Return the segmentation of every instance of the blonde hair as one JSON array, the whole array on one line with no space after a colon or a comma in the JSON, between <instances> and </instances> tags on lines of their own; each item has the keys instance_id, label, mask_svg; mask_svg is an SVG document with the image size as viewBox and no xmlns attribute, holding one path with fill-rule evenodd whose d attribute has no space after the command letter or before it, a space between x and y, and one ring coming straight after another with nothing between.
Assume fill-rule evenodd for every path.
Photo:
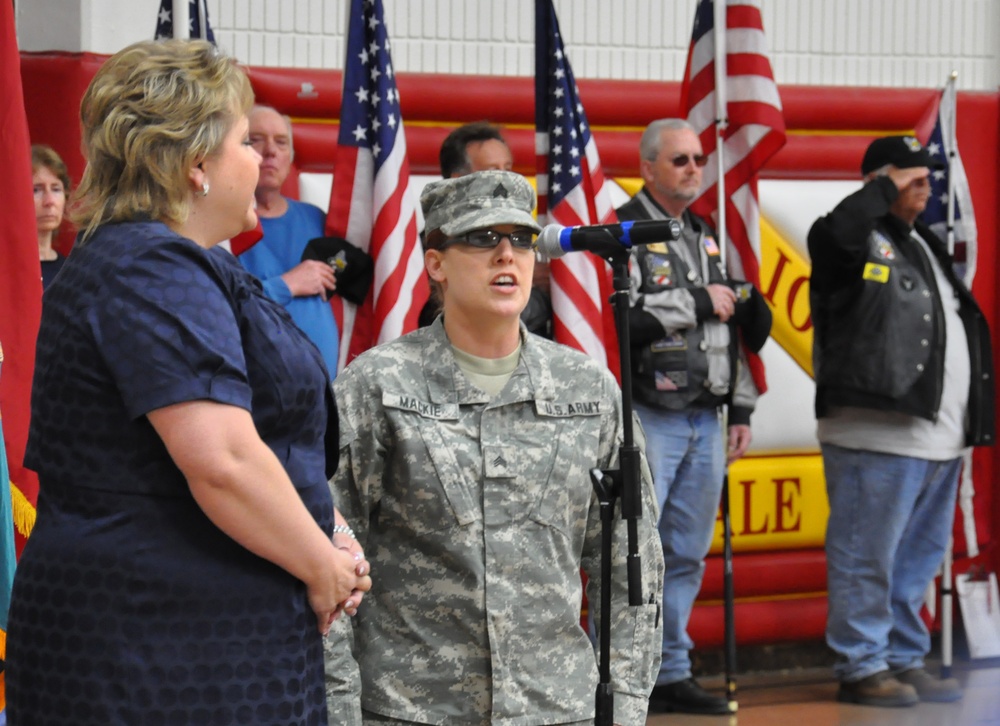
<instances>
[{"instance_id":1,"label":"blonde hair","mask_svg":"<svg viewBox=\"0 0 1000 726\"><path fill-rule=\"evenodd\" d=\"M63 183L63 192L68 195L71 189L71 182L66 165L58 154L52 147L42 144L33 144L31 147L32 173L36 174L43 168L47 169Z\"/></svg>"},{"instance_id":2,"label":"blonde hair","mask_svg":"<svg viewBox=\"0 0 1000 726\"><path fill-rule=\"evenodd\" d=\"M78 244L83 243L99 225L143 218L178 224L188 219L190 194L189 169L219 148L235 121L251 107L254 96L245 72L208 42L197 40L140 41L113 55L97 72L81 102L82 147L87 163L75 200L72 218L83 232Z\"/></svg>"}]
</instances>

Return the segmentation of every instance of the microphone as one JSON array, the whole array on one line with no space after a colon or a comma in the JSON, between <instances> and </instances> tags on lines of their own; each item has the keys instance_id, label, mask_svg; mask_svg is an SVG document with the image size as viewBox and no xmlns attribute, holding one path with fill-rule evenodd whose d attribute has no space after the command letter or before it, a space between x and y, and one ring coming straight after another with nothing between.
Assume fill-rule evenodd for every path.
<instances>
[{"instance_id":1,"label":"microphone","mask_svg":"<svg viewBox=\"0 0 1000 726\"><path fill-rule=\"evenodd\" d=\"M673 219L651 220L627 221L616 224L567 227L556 224L549 224L543 228L537 239L537 249L553 259L561 257L570 251L589 251L603 258L632 248L632 246L680 240L681 228L679 222Z\"/></svg>"}]
</instances>

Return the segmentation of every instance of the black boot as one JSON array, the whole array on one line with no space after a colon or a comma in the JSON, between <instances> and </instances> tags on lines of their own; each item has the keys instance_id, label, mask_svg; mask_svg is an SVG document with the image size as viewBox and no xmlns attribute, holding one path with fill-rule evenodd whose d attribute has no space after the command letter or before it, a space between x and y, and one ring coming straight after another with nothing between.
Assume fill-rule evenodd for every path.
<instances>
[{"instance_id":1,"label":"black boot","mask_svg":"<svg viewBox=\"0 0 1000 726\"><path fill-rule=\"evenodd\" d=\"M713 695L702 688L693 678L688 679L668 684L654 686L650 697L649 712L665 712L699 714L729 714L728 702L725 697Z\"/></svg>"}]
</instances>

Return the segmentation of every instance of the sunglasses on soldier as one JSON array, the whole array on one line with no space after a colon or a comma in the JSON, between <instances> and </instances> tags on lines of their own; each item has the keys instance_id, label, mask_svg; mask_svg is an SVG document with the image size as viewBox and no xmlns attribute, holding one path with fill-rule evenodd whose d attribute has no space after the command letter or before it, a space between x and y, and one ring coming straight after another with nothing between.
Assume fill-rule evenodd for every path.
<instances>
[{"instance_id":1,"label":"sunglasses on soldier","mask_svg":"<svg viewBox=\"0 0 1000 726\"><path fill-rule=\"evenodd\" d=\"M446 239L440 249L459 243L463 243L479 249L492 249L498 246L504 238L509 239L512 246L517 249L529 250L534 247L535 232L522 230L507 233L499 232L490 229L472 230L463 236Z\"/></svg>"}]
</instances>

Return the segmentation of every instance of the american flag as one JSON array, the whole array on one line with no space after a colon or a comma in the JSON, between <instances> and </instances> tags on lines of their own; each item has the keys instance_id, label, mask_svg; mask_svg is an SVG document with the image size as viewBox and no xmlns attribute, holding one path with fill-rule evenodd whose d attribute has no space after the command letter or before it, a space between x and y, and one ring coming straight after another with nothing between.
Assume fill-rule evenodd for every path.
<instances>
[{"instance_id":1,"label":"american flag","mask_svg":"<svg viewBox=\"0 0 1000 726\"><path fill-rule=\"evenodd\" d=\"M767 160L785 144L785 126L780 98L766 50L759 0L700 0L697 6L692 37L683 81L681 107L699 135L709 161L704 171L704 190L690 208L703 217L718 216L718 164L716 142L716 43L723 42L726 62L724 95L728 125L723 134L726 235L737 259L728 258L731 275L759 284L757 252L761 246L756 175ZM763 364L755 354L745 351L755 384L761 393L767 390ZM724 33L716 33L715 7L725 11Z\"/></svg>"},{"instance_id":2,"label":"american flag","mask_svg":"<svg viewBox=\"0 0 1000 726\"><path fill-rule=\"evenodd\" d=\"M566 226L605 224L616 220L610 193L569 62L565 54L555 10L550 0L536 0L536 176L538 191L538 215L540 223L551 221ZM554 338L587 354L604 364L619 378L620 369L613 309L608 300L613 291L610 267L601 259L589 253L579 252L551 262L551 296L554 315Z\"/></svg>"},{"instance_id":3,"label":"american flag","mask_svg":"<svg viewBox=\"0 0 1000 726\"><path fill-rule=\"evenodd\" d=\"M189 38L202 38L214 44L215 38L208 19L208 12L206 0L189 0ZM174 34L173 12L174 0L161 0L154 39L158 40L173 38Z\"/></svg>"},{"instance_id":4,"label":"american flag","mask_svg":"<svg viewBox=\"0 0 1000 726\"><path fill-rule=\"evenodd\" d=\"M953 201L953 270L970 290L976 272L978 232L968 179L958 150L956 125L957 114L956 78L953 74L947 82L940 98L936 122L926 145L928 152L945 166L940 170L932 170L930 178L931 193L926 207L920 218L943 240L948 240L948 202ZM975 491L971 450L966 449L959 488L958 500L967 557L974 557L980 554L975 512ZM935 598L928 598L927 605L933 616L935 603ZM949 196L949 176L953 187Z\"/></svg>"},{"instance_id":5,"label":"american flag","mask_svg":"<svg viewBox=\"0 0 1000 726\"><path fill-rule=\"evenodd\" d=\"M977 245L978 233L968 181L958 149L956 135L956 94L954 76L947 83L940 99L936 123L927 144L928 151L945 166L942 170L932 171L930 179L931 195L921 218L942 240L946 240L948 235L949 175L953 177L954 221L954 264L956 273L970 288L976 271Z\"/></svg>"},{"instance_id":6,"label":"american flag","mask_svg":"<svg viewBox=\"0 0 1000 726\"><path fill-rule=\"evenodd\" d=\"M386 342L416 328L418 316L427 299L429 290L423 263L423 255L418 233L423 221L411 185L405 137L381 0L351 0L338 144L326 233L346 239L370 255L375 267L373 284L365 304L355 311L352 304L344 302L341 319L341 367L373 345Z\"/></svg>"}]
</instances>

